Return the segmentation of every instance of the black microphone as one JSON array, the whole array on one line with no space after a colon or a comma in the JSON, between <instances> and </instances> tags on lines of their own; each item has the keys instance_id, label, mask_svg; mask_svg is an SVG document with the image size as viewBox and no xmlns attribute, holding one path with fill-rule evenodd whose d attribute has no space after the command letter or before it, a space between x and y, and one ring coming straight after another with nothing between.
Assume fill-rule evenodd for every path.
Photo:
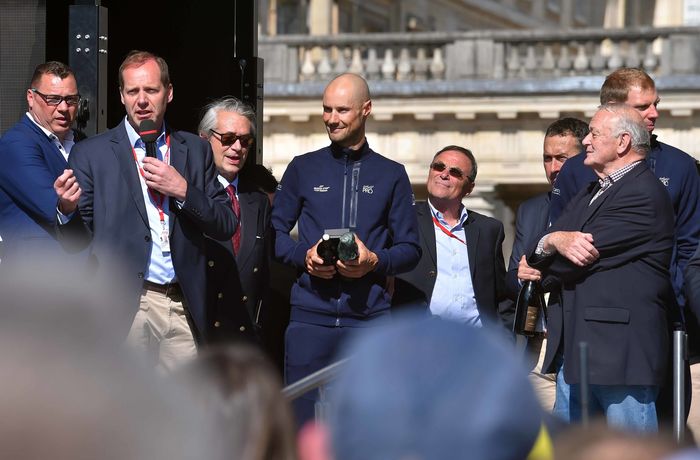
<instances>
[{"instance_id":1,"label":"black microphone","mask_svg":"<svg viewBox=\"0 0 700 460\"><path fill-rule=\"evenodd\" d=\"M145 144L146 148L146 157L157 158L156 149L156 141L158 137L159 132L154 121L149 119L145 119L147 120L142 121L139 127L139 135L142 140Z\"/></svg>"}]
</instances>

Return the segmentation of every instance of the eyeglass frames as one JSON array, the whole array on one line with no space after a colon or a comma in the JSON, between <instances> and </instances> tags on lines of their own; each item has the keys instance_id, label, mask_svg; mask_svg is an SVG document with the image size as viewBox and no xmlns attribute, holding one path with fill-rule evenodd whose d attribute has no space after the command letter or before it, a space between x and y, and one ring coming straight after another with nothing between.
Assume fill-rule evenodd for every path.
<instances>
[{"instance_id":1,"label":"eyeglass frames","mask_svg":"<svg viewBox=\"0 0 700 460\"><path fill-rule=\"evenodd\" d=\"M238 139L242 147L250 147L254 140L253 136L249 134L243 135L239 135L230 132L226 133L220 133L210 128L210 132L218 136L219 140L224 147L228 147L234 144Z\"/></svg>"},{"instance_id":2,"label":"eyeglass frames","mask_svg":"<svg viewBox=\"0 0 700 460\"><path fill-rule=\"evenodd\" d=\"M442 172L448 169L449 175L458 180L469 179L462 170L456 167L448 167L442 162L438 161L431 163L430 168L437 172Z\"/></svg>"},{"instance_id":3,"label":"eyeglass frames","mask_svg":"<svg viewBox=\"0 0 700 460\"><path fill-rule=\"evenodd\" d=\"M52 106L59 106L64 100L68 106L75 106L80 102L81 98L80 94L64 96L56 95L47 95L42 93L35 88L31 88L31 91L41 97L47 105Z\"/></svg>"}]
</instances>

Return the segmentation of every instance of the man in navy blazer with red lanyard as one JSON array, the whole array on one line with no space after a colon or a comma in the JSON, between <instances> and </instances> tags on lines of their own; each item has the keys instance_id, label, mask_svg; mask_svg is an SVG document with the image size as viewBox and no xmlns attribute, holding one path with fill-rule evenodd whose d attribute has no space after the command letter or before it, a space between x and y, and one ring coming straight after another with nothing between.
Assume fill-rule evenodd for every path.
<instances>
[{"instance_id":1,"label":"man in navy blazer with red lanyard","mask_svg":"<svg viewBox=\"0 0 700 460\"><path fill-rule=\"evenodd\" d=\"M26 94L28 110L18 123L8 130L0 140L0 231L5 249L3 259L4 266L27 257L28 249L44 257L60 257L65 255L56 240L54 225L58 200L53 189L54 180L68 167L67 159L78 135L71 130L80 100L75 76L72 70L62 62L50 61L36 67Z\"/></svg>"},{"instance_id":2,"label":"man in navy blazer with red lanyard","mask_svg":"<svg viewBox=\"0 0 700 460\"><path fill-rule=\"evenodd\" d=\"M518 278L525 280L540 280L544 277L557 277L560 283L563 324L550 325L562 328L564 364L557 377L571 386L567 400L557 395L556 413L569 420L578 420L582 414L579 396L579 344L585 342L588 346L590 405L605 415L610 425L641 431L657 431L656 397L665 377L668 350L667 309L675 300L669 274L674 241L674 217L668 194L644 161L649 149L649 134L639 113L633 108L624 104L609 104L601 107L590 122L590 132L583 141L586 151L585 164L593 169L599 178L576 195L565 212L537 242L531 250L526 264L519 265Z\"/></svg>"},{"instance_id":3,"label":"man in navy blazer with red lanyard","mask_svg":"<svg viewBox=\"0 0 700 460\"><path fill-rule=\"evenodd\" d=\"M205 306L207 261L204 253L205 235L223 240L232 238L237 222L226 193L218 181L211 148L206 141L193 134L171 130L164 122L166 108L173 95L167 64L163 59L148 52L132 51L121 64L119 74L121 99L127 111L126 119L115 128L79 144L72 154L69 163L71 167L56 180L55 188L60 198L59 230L69 244L84 245L91 241L91 260L99 268L115 259L122 265L127 281L124 291L132 304L127 343L160 369L169 370L196 355L197 341L204 339L207 324ZM157 131L156 158L146 157L146 145L139 135L139 127L144 120L154 121Z\"/></svg>"}]
</instances>

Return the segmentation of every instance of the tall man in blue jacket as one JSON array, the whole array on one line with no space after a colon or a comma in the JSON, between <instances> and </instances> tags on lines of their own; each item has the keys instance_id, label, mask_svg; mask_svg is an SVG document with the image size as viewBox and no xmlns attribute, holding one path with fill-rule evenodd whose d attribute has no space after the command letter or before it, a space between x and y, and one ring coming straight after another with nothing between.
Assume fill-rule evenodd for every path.
<instances>
[{"instance_id":1,"label":"tall man in blue jacket","mask_svg":"<svg viewBox=\"0 0 700 460\"><path fill-rule=\"evenodd\" d=\"M39 252L45 257L62 254L55 237L54 225L58 200L53 188L54 181L68 166L67 160L75 139L71 128L75 118L80 97L73 71L63 63L50 61L36 67L26 94L28 110L18 123L8 130L0 141L0 231L5 245L4 264L12 263L12 259L26 257L27 249Z\"/></svg>"},{"instance_id":2,"label":"tall man in blue jacket","mask_svg":"<svg viewBox=\"0 0 700 460\"><path fill-rule=\"evenodd\" d=\"M331 363L339 343L355 328L380 324L390 313L391 293L388 287L388 277L413 269L421 254L411 186L403 166L372 151L365 137L365 123L371 112L371 102L367 83L357 75L343 74L330 81L323 94L323 119L331 142L330 146L294 158L285 172L274 201L272 222L276 237L275 256L297 268L300 275L291 292L291 316L285 339L286 356L285 369L286 383L292 383ZM348 228L355 232L359 255L356 259L329 266L324 265L316 250L325 229ZM294 403L297 419L300 424L313 417L315 393L308 393ZM298 223L298 242L289 234Z\"/></svg>"}]
</instances>

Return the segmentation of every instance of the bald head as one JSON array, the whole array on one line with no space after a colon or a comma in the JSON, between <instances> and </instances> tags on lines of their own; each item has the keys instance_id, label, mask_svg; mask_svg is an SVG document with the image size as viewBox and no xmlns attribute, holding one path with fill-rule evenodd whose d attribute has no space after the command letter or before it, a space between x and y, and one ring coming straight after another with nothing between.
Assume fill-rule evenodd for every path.
<instances>
[{"instance_id":1,"label":"bald head","mask_svg":"<svg viewBox=\"0 0 700 460\"><path fill-rule=\"evenodd\" d=\"M371 111L371 103L368 86L365 80L358 75L346 73L334 78L327 86L323 95L323 118L330 140L337 145L354 150L360 149L365 142L365 123Z\"/></svg>"},{"instance_id":2,"label":"bald head","mask_svg":"<svg viewBox=\"0 0 700 460\"><path fill-rule=\"evenodd\" d=\"M370 94L368 85L365 79L356 74L350 73L345 73L337 76L329 82L324 92L324 95L330 91L344 91L351 95L354 103L360 105L370 100Z\"/></svg>"}]
</instances>

